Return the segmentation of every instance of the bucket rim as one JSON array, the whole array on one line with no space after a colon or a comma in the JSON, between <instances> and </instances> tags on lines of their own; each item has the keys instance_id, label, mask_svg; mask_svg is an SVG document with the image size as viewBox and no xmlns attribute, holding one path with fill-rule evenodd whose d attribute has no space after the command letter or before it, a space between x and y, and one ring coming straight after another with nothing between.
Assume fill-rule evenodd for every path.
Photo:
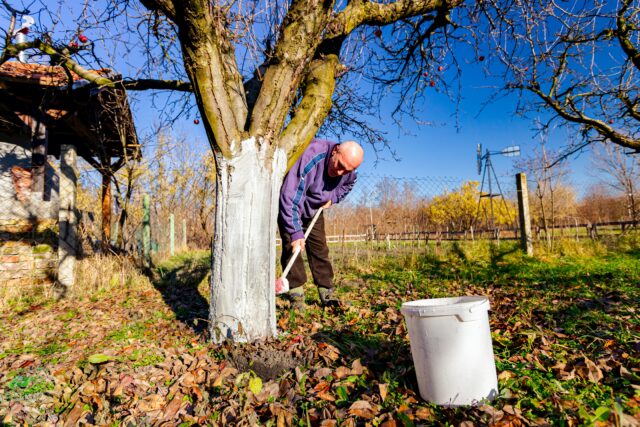
<instances>
[{"instance_id":1,"label":"bucket rim","mask_svg":"<svg viewBox=\"0 0 640 427\"><path fill-rule=\"evenodd\" d=\"M423 299L403 303L400 310L403 315L407 315L421 317L443 316L477 312L482 311L488 311L490 307L488 296L475 296L461 296L441 298Z\"/></svg>"}]
</instances>

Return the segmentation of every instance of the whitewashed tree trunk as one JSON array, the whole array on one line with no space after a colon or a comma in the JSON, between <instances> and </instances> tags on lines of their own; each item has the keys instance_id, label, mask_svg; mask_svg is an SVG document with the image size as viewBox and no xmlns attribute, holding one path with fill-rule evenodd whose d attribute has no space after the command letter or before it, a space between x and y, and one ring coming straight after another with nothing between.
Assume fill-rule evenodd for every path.
<instances>
[{"instance_id":1,"label":"whitewashed tree trunk","mask_svg":"<svg viewBox=\"0 0 640 427\"><path fill-rule=\"evenodd\" d=\"M227 339L235 341L252 341L274 336L276 332L275 279L277 216L280 188L287 164L286 154L280 149L273 150L264 143L260 149L254 137L242 142L232 159L218 159L217 170L216 212L212 264L210 312L210 328L212 340L217 343Z\"/></svg>"}]
</instances>

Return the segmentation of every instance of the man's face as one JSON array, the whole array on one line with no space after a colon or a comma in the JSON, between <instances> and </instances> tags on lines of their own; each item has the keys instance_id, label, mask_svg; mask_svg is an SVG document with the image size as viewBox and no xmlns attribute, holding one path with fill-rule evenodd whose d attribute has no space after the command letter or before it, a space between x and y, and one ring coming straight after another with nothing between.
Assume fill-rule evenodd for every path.
<instances>
[{"instance_id":1,"label":"man's face","mask_svg":"<svg viewBox=\"0 0 640 427\"><path fill-rule=\"evenodd\" d=\"M330 177L337 177L351 172L356 169L356 166L351 163L349 158L342 153L341 153L339 145L336 145L333 149L329 162L329 166L327 172Z\"/></svg>"}]
</instances>

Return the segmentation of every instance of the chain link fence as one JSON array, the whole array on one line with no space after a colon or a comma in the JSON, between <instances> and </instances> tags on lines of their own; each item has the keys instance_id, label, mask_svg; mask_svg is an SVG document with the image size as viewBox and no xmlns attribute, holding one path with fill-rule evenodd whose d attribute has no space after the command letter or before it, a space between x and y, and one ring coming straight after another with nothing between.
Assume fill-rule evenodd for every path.
<instances>
[{"instance_id":1,"label":"chain link fence","mask_svg":"<svg viewBox=\"0 0 640 427\"><path fill-rule=\"evenodd\" d=\"M404 178L369 175L359 175L356 184L344 201L329 210L326 215L327 221L327 233L332 241L348 239L349 240L411 239L411 235L421 235L425 233L464 233L474 229L479 231L497 228L510 229L517 223L515 179L511 183L504 179L498 184L504 194L497 190L496 183L491 197L480 198L481 183L477 181L466 181L460 178L444 177L422 177Z\"/></svg>"}]
</instances>

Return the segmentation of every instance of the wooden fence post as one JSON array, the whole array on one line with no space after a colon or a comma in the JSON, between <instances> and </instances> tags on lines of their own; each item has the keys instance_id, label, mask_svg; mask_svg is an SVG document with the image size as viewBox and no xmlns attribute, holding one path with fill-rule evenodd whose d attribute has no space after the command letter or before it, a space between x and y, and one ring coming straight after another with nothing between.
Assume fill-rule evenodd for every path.
<instances>
[{"instance_id":1,"label":"wooden fence post","mask_svg":"<svg viewBox=\"0 0 640 427\"><path fill-rule=\"evenodd\" d=\"M150 196L145 194L143 200L143 231L142 235L143 253L143 262L145 268L150 268L151 264L150 253L151 233L150 226Z\"/></svg>"},{"instance_id":2,"label":"wooden fence post","mask_svg":"<svg viewBox=\"0 0 640 427\"><path fill-rule=\"evenodd\" d=\"M529 207L528 190L526 176L524 173L517 173L516 178L517 192L519 212L520 227L521 233L520 238L522 251L523 249L529 257L533 255L533 249L531 231L531 225Z\"/></svg>"},{"instance_id":3,"label":"wooden fence post","mask_svg":"<svg viewBox=\"0 0 640 427\"><path fill-rule=\"evenodd\" d=\"M175 253L175 221L174 214L172 213L170 214L169 223L169 229L170 237L169 235L170 243L170 254L172 257Z\"/></svg>"},{"instance_id":4,"label":"wooden fence post","mask_svg":"<svg viewBox=\"0 0 640 427\"><path fill-rule=\"evenodd\" d=\"M77 184L78 174L76 165L77 157L75 146L65 144L61 145L60 162L59 191L59 211L58 215L59 229L58 260L58 283L61 287L56 292L58 297L62 297L74 285L75 279L76 253L77 238L76 233L77 220L75 202L76 204Z\"/></svg>"},{"instance_id":5,"label":"wooden fence post","mask_svg":"<svg viewBox=\"0 0 640 427\"><path fill-rule=\"evenodd\" d=\"M119 231L119 222L117 221L115 221L113 225L112 238L113 246L116 247L118 239Z\"/></svg>"},{"instance_id":6,"label":"wooden fence post","mask_svg":"<svg viewBox=\"0 0 640 427\"><path fill-rule=\"evenodd\" d=\"M186 219L183 219L182 222L182 246L183 250L187 250L187 230Z\"/></svg>"}]
</instances>

